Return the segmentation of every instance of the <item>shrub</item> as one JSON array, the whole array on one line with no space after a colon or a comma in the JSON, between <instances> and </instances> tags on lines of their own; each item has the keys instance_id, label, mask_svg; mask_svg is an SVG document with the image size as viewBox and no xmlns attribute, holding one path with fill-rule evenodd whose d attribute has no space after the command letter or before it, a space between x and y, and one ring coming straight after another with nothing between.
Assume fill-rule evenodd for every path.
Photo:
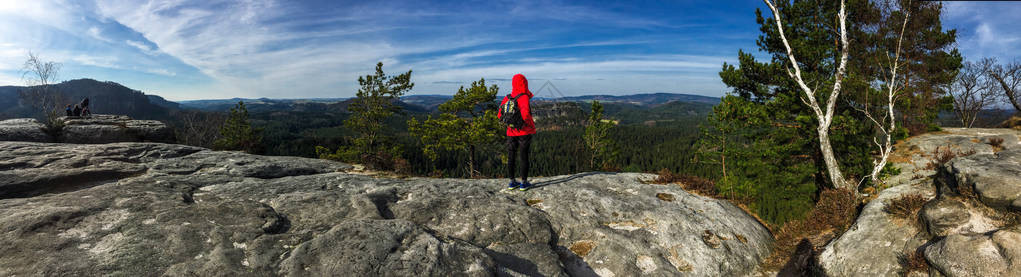
<instances>
[{"instance_id":1,"label":"shrub","mask_svg":"<svg viewBox=\"0 0 1021 277\"><path fill-rule=\"evenodd\" d=\"M65 126L65 122L55 117L51 117L46 120L44 126L43 131L51 137L55 138L59 138L62 130Z\"/></svg>"},{"instance_id":2,"label":"shrub","mask_svg":"<svg viewBox=\"0 0 1021 277\"><path fill-rule=\"evenodd\" d=\"M678 182L681 178L680 174L676 174L665 168L662 168L658 173L658 177L652 181L653 183L662 184L674 183Z\"/></svg>"},{"instance_id":3,"label":"shrub","mask_svg":"<svg viewBox=\"0 0 1021 277\"><path fill-rule=\"evenodd\" d=\"M1004 141L1004 139L1000 137L992 137L986 142L993 147L994 151L999 151L1003 149L1002 144Z\"/></svg>"},{"instance_id":4,"label":"shrub","mask_svg":"<svg viewBox=\"0 0 1021 277\"><path fill-rule=\"evenodd\" d=\"M959 157L969 156L975 154L976 152L975 150L971 150L964 152L953 152L949 145L945 148L937 146L937 148L933 150L932 154L933 160L928 163L925 168L932 170L937 169L941 167L954 158Z\"/></svg>"},{"instance_id":5,"label":"shrub","mask_svg":"<svg viewBox=\"0 0 1021 277\"><path fill-rule=\"evenodd\" d=\"M676 174L665 168L658 172L658 177L652 181L652 183L663 184L676 183L686 190L692 192L705 196L717 198L723 198L719 195L714 182L707 179L699 177L686 175Z\"/></svg>"},{"instance_id":6,"label":"shrub","mask_svg":"<svg viewBox=\"0 0 1021 277\"><path fill-rule=\"evenodd\" d=\"M682 175L680 181L682 187L686 190L695 192L702 195L715 197L719 195L713 182L707 179L694 176Z\"/></svg>"},{"instance_id":7,"label":"shrub","mask_svg":"<svg viewBox=\"0 0 1021 277\"><path fill-rule=\"evenodd\" d=\"M919 194L909 194L889 201L885 207L886 212L896 217L904 219L910 218L916 214L928 200L923 196Z\"/></svg>"}]
</instances>

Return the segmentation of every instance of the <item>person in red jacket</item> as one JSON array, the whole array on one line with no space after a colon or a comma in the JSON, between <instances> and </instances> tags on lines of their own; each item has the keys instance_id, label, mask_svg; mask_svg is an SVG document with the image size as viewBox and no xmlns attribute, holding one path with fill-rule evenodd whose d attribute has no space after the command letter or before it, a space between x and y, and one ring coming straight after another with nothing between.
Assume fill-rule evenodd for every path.
<instances>
[{"instance_id":1,"label":"person in red jacket","mask_svg":"<svg viewBox=\"0 0 1021 277\"><path fill-rule=\"evenodd\" d=\"M529 158L529 153L532 135L536 133L534 121L530 112L530 101L533 95L528 88L528 82L524 75L520 74L516 74L512 80L512 92L509 96L505 96L501 102L501 107L512 98L516 98L516 103L525 125L520 128L507 127L506 133L507 137L508 153L508 172L507 176L511 179L508 188L509 190L518 189L522 191L529 189L532 185L528 182ZM515 178L516 160L520 152L521 163L520 172L522 180L520 184ZM498 118L502 117L502 113L498 113Z\"/></svg>"}]
</instances>

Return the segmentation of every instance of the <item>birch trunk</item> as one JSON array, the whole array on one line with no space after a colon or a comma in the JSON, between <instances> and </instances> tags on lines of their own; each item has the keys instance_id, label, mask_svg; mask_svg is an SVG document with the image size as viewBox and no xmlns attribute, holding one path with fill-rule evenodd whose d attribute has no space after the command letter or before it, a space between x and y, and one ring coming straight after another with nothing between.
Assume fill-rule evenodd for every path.
<instances>
[{"instance_id":1,"label":"birch trunk","mask_svg":"<svg viewBox=\"0 0 1021 277\"><path fill-rule=\"evenodd\" d=\"M884 145L874 141L880 150L880 156L877 162L874 159L874 167L870 175L870 178L873 184L878 184L881 182L879 175L888 163L889 157L892 152L892 137L893 133L896 128L896 123L894 110L895 96L898 92L895 88L897 73L902 46L902 42L906 27L911 15L910 9L911 1L905 6L901 6L904 10L905 16L900 33L898 37L894 60L892 61L890 78L887 84L887 110L886 118L889 119L887 127L878 121L866 110L865 114L878 126L885 136L885 140Z\"/></svg>"},{"instance_id":2,"label":"birch trunk","mask_svg":"<svg viewBox=\"0 0 1021 277\"><path fill-rule=\"evenodd\" d=\"M857 193L855 184L846 180L843 175L838 162L833 152L828 133L834 114L835 106L840 93L842 80L845 74L848 55L848 44L846 28L846 20L845 1L841 0L839 14L838 12L840 40L841 47L839 65L835 74L833 88L827 100L825 111L818 103L815 91L807 86L801 75L800 66L784 33L779 11L770 0L763 0L770 8L774 16L775 23L786 50L793 72L788 67L787 72L798 84L804 94L801 100L812 109L819 124L817 128L820 147L830 180L834 187L847 189Z\"/></svg>"}]
</instances>

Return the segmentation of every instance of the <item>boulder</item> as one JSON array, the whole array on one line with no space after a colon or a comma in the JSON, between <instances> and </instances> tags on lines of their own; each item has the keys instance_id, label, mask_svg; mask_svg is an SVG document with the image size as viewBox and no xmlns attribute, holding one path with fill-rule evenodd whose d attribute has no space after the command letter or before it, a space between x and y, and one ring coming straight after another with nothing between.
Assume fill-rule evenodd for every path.
<instances>
[{"instance_id":1,"label":"boulder","mask_svg":"<svg viewBox=\"0 0 1021 277\"><path fill-rule=\"evenodd\" d=\"M45 142L49 142L53 140L51 136L45 132L45 126L34 119L28 118L20 118L18 119L10 119L0 121L0 141L22 141Z\"/></svg>"},{"instance_id":2,"label":"boulder","mask_svg":"<svg viewBox=\"0 0 1021 277\"><path fill-rule=\"evenodd\" d=\"M135 120L123 115L92 115L85 117L59 117L56 121L61 123L60 129L54 131L52 136L45 131L44 126L34 119L23 118L0 121L0 141L58 142L84 144L91 144L121 142L175 142L174 131L161 121L149 120Z\"/></svg>"},{"instance_id":3,"label":"boulder","mask_svg":"<svg viewBox=\"0 0 1021 277\"><path fill-rule=\"evenodd\" d=\"M923 220L926 224L929 231L932 236L945 236L969 222L971 215L963 202L957 199L941 197L926 204L921 211L921 215Z\"/></svg>"},{"instance_id":4,"label":"boulder","mask_svg":"<svg viewBox=\"0 0 1021 277\"><path fill-rule=\"evenodd\" d=\"M1019 130L1021 130L1021 117L1017 116L1012 116L1012 117L1008 119L1001 123L998 127L1003 128L1011 128Z\"/></svg>"},{"instance_id":5,"label":"boulder","mask_svg":"<svg viewBox=\"0 0 1021 277\"><path fill-rule=\"evenodd\" d=\"M997 208L1021 209L1021 169L1021 147L1017 147L1016 142L1011 145L1003 146L1006 148L996 153L966 156L954 159L947 165L946 170L953 180L956 186L974 190L984 204Z\"/></svg>"},{"instance_id":6,"label":"boulder","mask_svg":"<svg viewBox=\"0 0 1021 277\"><path fill-rule=\"evenodd\" d=\"M922 230L916 223L916 218L903 219L894 217L885 211L885 207L889 201L910 194L919 194L930 199L935 196L933 187L922 184L906 184L886 189L875 199L869 202L864 208L854 224L839 237L828 244L819 256L819 264L828 276L900 276L901 266L899 260L902 255L909 253L926 242L926 238L919 234Z\"/></svg>"},{"instance_id":7,"label":"boulder","mask_svg":"<svg viewBox=\"0 0 1021 277\"><path fill-rule=\"evenodd\" d=\"M990 218L986 213L992 213L961 199L955 194L948 194L948 188L939 184L955 183L946 176L965 176L962 182L980 183L1010 187L1017 179L1017 173L1010 181L1008 175L1021 169L1018 162L1010 158L1013 152L1019 150L1018 137L1021 132L1008 129L981 129L947 128L940 132L929 133L910 138L897 144L895 153L891 157L892 164L901 172L884 180L889 187L864 206L855 223L839 237L828 244L818 258L822 270L829 276L898 276L902 274L901 258L920 249L928 249L936 236L944 236L954 234L967 235L998 230L1011 222ZM919 216L903 219L894 217L885 211L885 206L891 201L910 194L917 194L930 199L937 199L924 205ZM940 168L933 155L937 148L961 155ZM1003 140L999 147L993 146L989 141L996 138ZM937 259L947 258L943 256L931 256ZM952 174L947 171L962 172Z\"/></svg>"},{"instance_id":8,"label":"boulder","mask_svg":"<svg viewBox=\"0 0 1021 277\"><path fill-rule=\"evenodd\" d=\"M59 140L66 143L81 143L88 144L122 142L174 142L173 131L163 123L155 120L134 120L126 116L116 115L93 115L88 117L63 117L64 126L60 133Z\"/></svg>"},{"instance_id":9,"label":"boulder","mask_svg":"<svg viewBox=\"0 0 1021 277\"><path fill-rule=\"evenodd\" d=\"M161 143L121 143L82 145L17 142L0 142L0 253L0 275L171 275L420 276L634 276L643 275L738 276L750 274L769 252L773 242L769 231L751 216L727 202L691 194L676 185L646 184L656 175L629 173L592 173L534 178L535 188L525 192L505 190L504 180L408 178L381 178L352 174L350 165L323 160L289 157L269 157Z\"/></svg>"},{"instance_id":10,"label":"boulder","mask_svg":"<svg viewBox=\"0 0 1021 277\"><path fill-rule=\"evenodd\" d=\"M924 255L931 265L943 275L952 277L979 276L1021 276L1021 234L1014 230L999 230L988 234L952 234L925 248Z\"/></svg>"}]
</instances>

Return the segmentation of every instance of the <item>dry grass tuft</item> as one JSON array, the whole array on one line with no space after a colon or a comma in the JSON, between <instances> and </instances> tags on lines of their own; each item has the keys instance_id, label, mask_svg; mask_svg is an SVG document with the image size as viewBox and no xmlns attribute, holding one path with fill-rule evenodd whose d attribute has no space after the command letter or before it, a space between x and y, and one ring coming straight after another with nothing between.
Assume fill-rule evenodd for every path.
<instances>
[{"instance_id":1,"label":"dry grass tuft","mask_svg":"<svg viewBox=\"0 0 1021 277\"><path fill-rule=\"evenodd\" d=\"M724 199L719 195L714 183L707 179L700 177L676 174L665 168L658 172L658 177L650 182L660 184L667 184L674 183L678 184L687 191L696 193L697 194L710 197Z\"/></svg>"},{"instance_id":2,"label":"dry grass tuft","mask_svg":"<svg viewBox=\"0 0 1021 277\"><path fill-rule=\"evenodd\" d=\"M775 233L776 243L773 253L765 259L763 267L768 270L777 270L783 267L795 253L798 245L802 240L825 236L829 238L836 237L853 223L857 212L858 201L854 192L844 189L827 189L822 192L815 206L808 214L805 219L789 221ZM828 241L819 241L812 247L821 247Z\"/></svg>"},{"instance_id":3,"label":"dry grass tuft","mask_svg":"<svg viewBox=\"0 0 1021 277\"><path fill-rule=\"evenodd\" d=\"M993 148L994 152L998 152L1004 149L1002 145L1004 141L1005 140L1001 137L993 137L988 139L987 144L991 145Z\"/></svg>"},{"instance_id":4,"label":"dry grass tuft","mask_svg":"<svg viewBox=\"0 0 1021 277\"><path fill-rule=\"evenodd\" d=\"M908 194L896 199L890 200L886 205L884 209L886 212L898 218L907 219L914 217L917 213L928 200L923 196L919 194Z\"/></svg>"},{"instance_id":5,"label":"dry grass tuft","mask_svg":"<svg viewBox=\"0 0 1021 277\"><path fill-rule=\"evenodd\" d=\"M658 177L651 182L658 184L664 184L675 183L680 181L682 177L680 174L676 174L669 170L664 168L657 173Z\"/></svg>"},{"instance_id":6,"label":"dry grass tuft","mask_svg":"<svg viewBox=\"0 0 1021 277\"><path fill-rule=\"evenodd\" d=\"M914 272L929 273L929 265L923 254L920 249L916 251L911 253L900 255L898 258L900 264L902 268L901 275L906 276L910 275L910 273Z\"/></svg>"}]
</instances>

